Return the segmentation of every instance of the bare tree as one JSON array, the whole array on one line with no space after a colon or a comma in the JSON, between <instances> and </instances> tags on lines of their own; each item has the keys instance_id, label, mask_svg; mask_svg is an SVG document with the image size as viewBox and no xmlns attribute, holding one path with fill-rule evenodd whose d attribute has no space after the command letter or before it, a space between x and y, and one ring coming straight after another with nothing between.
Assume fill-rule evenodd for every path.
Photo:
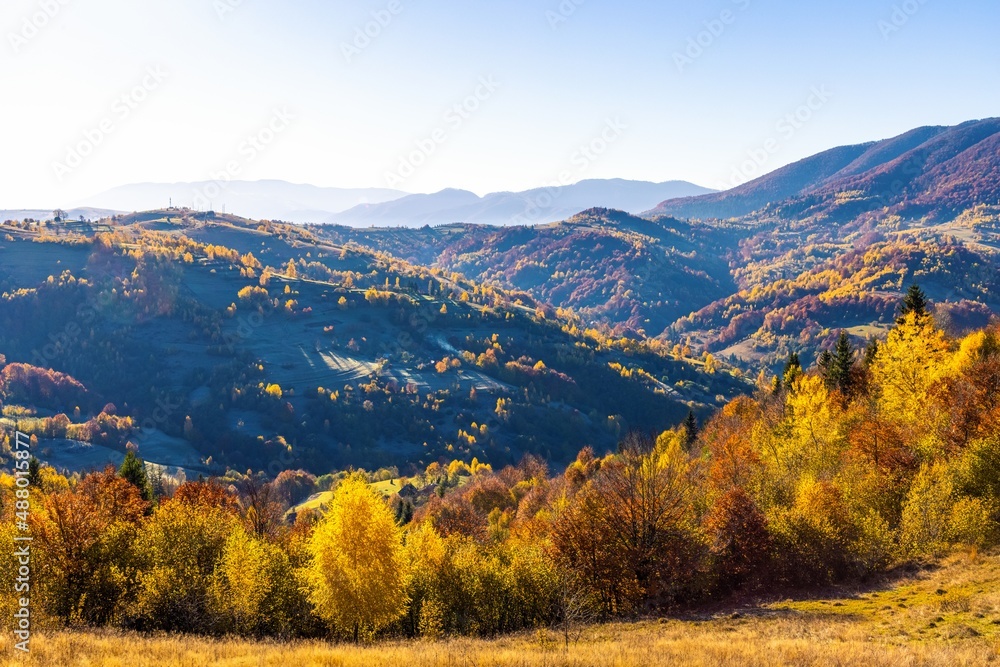
<instances>
[{"instance_id":1,"label":"bare tree","mask_svg":"<svg viewBox=\"0 0 1000 667\"><path fill-rule=\"evenodd\" d=\"M243 514L247 529L256 535L263 538L274 538L283 520L283 507L277 496L273 484L264 482L252 474L248 474L246 478L238 487Z\"/></svg>"},{"instance_id":2,"label":"bare tree","mask_svg":"<svg viewBox=\"0 0 1000 667\"><path fill-rule=\"evenodd\" d=\"M561 578L557 603L556 616L553 626L553 630L557 631L564 637L565 651L569 652L570 644L579 642L587 626L595 624L600 618L599 606L585 588L576 584L572 575L566 573Z\"/></svg>"}]
</instances>

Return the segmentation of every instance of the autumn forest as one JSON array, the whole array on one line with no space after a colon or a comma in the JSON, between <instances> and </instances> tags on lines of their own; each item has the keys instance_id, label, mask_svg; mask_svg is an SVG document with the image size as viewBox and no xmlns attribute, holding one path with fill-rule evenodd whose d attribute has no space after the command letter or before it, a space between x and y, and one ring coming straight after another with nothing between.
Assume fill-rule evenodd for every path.
<instances>
[{"instance_id":1,"label":"autumn forest","mask_svg":"<svg viewBox=\"0 0 1000 667\"><path fill-rule=\"evenodd\" d=\"M795 195L751 213L685 218L686 206L754 206L754 188L673 205L639 216L599 207L552 225L492 228L469 225L388 229L293 224L175 207L89 220L14 218L0 225L0 544L0 614L12 620L11 654L32 642L39 664L64 662L71 652L108 665L138 651L153 665L187 646L229 665L254 652L276 665L283 651L302 651L304 663L365 661L369 650L397 651L401 660L443 664L485 655L490 664L603 664L620 650L625 664L658 664L695 646L709 664L768 656L754 648L763 640L793 663L836 654L847 662L973 664L1000 632L1000 325L997 321L997 204L975 203L954 192L918 218L902 204L887 206L857 181L851 190ZM954 160L994 121L939 132ZM885 156L882 144L851 148L854 154ZM727 645L727 632L743 647L723 660Z\"/></svg>"}]
</instances>

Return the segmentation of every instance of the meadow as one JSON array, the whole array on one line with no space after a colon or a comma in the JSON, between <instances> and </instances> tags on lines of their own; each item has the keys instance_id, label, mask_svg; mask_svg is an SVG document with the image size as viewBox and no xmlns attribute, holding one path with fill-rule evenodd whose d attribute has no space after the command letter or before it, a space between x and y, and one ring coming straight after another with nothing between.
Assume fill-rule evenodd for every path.
<instances>
[{"instance_id":1,"label":"meadow","mask_svg":"<svg viewBox=\"0 0 1000 667\"><path fill-rule=\"evenodd\" d=\"M722 607L682 617L588 626L566 634L557 629L543 629L495 639L389 640L357 646L351 643L253 641L165 634L145 635L116 631L82 632L56 631L34 637L30 656L13 656L9 637L0 640L3 665L45 665L127 667L275 666L284 665L359 667L390 665L505 667L626 667L684 665L751 667L769 665L970 666L1000 664L1000 555L968 552L901 572L890 573L883 581L864 588L835 587L818 596Z\"/></svg>"}]
</instances>

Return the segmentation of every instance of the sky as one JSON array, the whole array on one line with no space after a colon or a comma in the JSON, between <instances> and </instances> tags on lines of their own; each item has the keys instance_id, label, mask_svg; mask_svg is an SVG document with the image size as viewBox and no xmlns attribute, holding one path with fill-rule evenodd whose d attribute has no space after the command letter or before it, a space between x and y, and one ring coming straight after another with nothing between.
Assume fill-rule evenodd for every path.
<instances>
[{"instance_id":1,"label":"sky","mask_svg":"<svg viewBox=\"0 0 1000 667\"><path fill-rule=\"evenodd\" d=\"M69 208L104 190L128 183L276 179L322 186L390 188L431 193L449 187L485 192L525 189L592 178L689 181L720 190L834 146L887 138L921 125L945 125L1000 115L1000 45L995 38L1000 6L995 0L849 0L817 3L786 0L494 0L3 0L0 20L0 208Z\"/></svg>"}]
</instances>

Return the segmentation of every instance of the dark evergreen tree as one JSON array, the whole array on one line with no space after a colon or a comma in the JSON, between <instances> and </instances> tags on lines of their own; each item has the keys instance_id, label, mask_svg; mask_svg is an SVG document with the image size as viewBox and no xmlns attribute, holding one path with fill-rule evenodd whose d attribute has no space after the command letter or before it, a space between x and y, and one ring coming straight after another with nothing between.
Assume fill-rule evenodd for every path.
<instances>
[{"instance_id":1,"label":"dark evergreen tree","mask_svg":"<svg viewBox=\"0 0 1000 667\"><path fill-rule=\"evenodd\" d=\"M693 410L690 410L684 424L685 436L685 445L686 449L691 450L697 438L699 430L698 422Z\"/></svg>"},{"instance_id":2,"label":"dark evergreen tree","mask_svg":"<svg viewBox=\"0 0 1000 667\"><path fill-rule=\"evenodd\" d=\"M29 483L31 487L39 488L41 484L40 467L40 463L36 457L32 456L29 461L28 476Z\"/></svg>"},{"instance_id":3,"label":"dark evergreen tree","mask_svg":"<svg viewBox=\"0 0 1000 667\"><path fill-rule=\"evenodd\" d=\"M404 499L397 495L390 501L390 507L394 514L397 524L403 526L409 524L412 520L415 510L413 502L408 498Z\"/></svg>"},{"instance_id":4,"label":"dark evergreen tree","mask_svg":"<svg viewBox=\"0 0 1000 667\"><path fill-rule=\"evenodd\" d=\"M147 474L144 462L132 451L129 451L119 469L119 476L132 484L139 489L144 500L152 501L152 491Z\"/></svg>"},{"instance_id":5,"label":"dark evergreen tree","mask_svg":"<svg viewBox=\"0 0 1000 667\"><path fill-rule=\"evenodd\" d=\"M869 340L864 352L864 356L863 361L865 368L870 368L876 358L879 348L879 342L873 335Z\"/></svg>"},{"instance_id":6,"label":"dark evergreen tree","mask_svg":"<svg viewBox=\"0 0 1000 667\"><path fill-rule=\"evenodd\" d=\"M149 481L150 483L151 494L154 499L162 498L167 495L167 492L162 468L156 467Z\"/></svg>"},{"instance_id":7,"label":"dark evergreen tree","mask_svg":"<svg viewBox=\"0 0 1000 667\"><path fill-rule=\"evenodd\" d=\"M828 386L832 389L839 390L845 397L849 397L853 390L853 382L854 352L846 331L841 330L833 355L828 365L826 374Z\"/></svg>"},{"instance_id":8,"label":"dark evergreen tree","mask_svg":"<svg viewBox=\"0 0 1000 667\"><path fill-rule=\"evenodd\" d=\"M777 384L776 389L784 388L785 389L791 389L795 379L801 375L803 370L798 352L792 352L783 369L780 383Z\"/></svg>"},{"instance_id":9,"label":"dark evergreen tree","mask_svg":"<svg viewBox=\"0 0 1000 667\"><path fill-rule=\"evenodd\" d=\"M829 375L833 360L833 354L828 350L823 350L817 358L817 366L819 369L822 376L829 382Z\"/></svg>"},{"instance_id":10,"label":"dark evergreen tree","mask_svg":"<svg viewBox=\"0 0 1000 667\"><path fill-rule=\"evenodd\" d=\"M918 285L912 284L904 297L902 304L900 321L911 313L915 313L919 317L924 317L928 315L929 302L925 294Z\"/></svg>"}]
</instances>

